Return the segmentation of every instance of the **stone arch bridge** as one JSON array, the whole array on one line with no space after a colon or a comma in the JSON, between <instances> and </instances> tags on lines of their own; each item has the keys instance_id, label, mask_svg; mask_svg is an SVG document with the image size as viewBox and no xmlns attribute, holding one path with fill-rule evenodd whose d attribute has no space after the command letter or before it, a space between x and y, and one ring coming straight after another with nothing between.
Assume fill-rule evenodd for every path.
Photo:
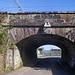
<instances>
[{"instance_id":1,"label":"stone arch bridge","mask_svg":"<svg viewBox=\"0 0 75 75\"><path fill-rule=\"evenodd\" d=\"M36 50L39 46L49 44L55 45L61 48L62 50L62 55L61 60L69 65L70 67L75 68L75 42L74 44L75 40L75 12L32 12L16 13L4 12L0 12L0 18L1 16L0 20L3 27L7 27L8 26L12 28L9 29L9 33L11 40L15 43L19 50L23 61L23 65L30 65L34 64L37 58Z\"/></svg>"}]
</instances>

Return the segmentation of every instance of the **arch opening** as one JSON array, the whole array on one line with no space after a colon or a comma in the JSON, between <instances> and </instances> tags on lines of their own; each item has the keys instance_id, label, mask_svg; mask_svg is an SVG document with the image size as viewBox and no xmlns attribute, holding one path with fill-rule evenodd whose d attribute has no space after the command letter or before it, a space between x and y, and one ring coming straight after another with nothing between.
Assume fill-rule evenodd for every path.
<instances>
[{"instance_id":1,"label":"arch opening","mask_svg":"<svg viewBox=\"0 0 75 75\"><path fill-rule=\"evenodd\" d=\"M38 58L50 58L54 57L57 58L61 58L62 53L61 55L62 51L62 49L57 46L53 45L51 45L47 44L49 45L44 45L39 47L36 49L37 57Z\"/></svg>"},{"instance_id":2,"label":"arch opening","mask_svg":"<svg viewBox=\"0 0 75 75\"><path fill-rule=\"evenodd\" d=\"M43 45L50 44L51 45L55 45L62 49L62 53L61 57L62 55L61 60L66 63L71 67L75 67L75 53L74 55L75 51L75 44L71 41L67 39L64 37L58 36L60 35L50 34L37 34L32 36L31 36L27 38L25 38L16 44L19 50L23 61L23 65L25 66L29 65L27 66L31 65L30 66L34 65L37 59L37 55L36 50L37 48Z\"/></svg>"}]
</instances>

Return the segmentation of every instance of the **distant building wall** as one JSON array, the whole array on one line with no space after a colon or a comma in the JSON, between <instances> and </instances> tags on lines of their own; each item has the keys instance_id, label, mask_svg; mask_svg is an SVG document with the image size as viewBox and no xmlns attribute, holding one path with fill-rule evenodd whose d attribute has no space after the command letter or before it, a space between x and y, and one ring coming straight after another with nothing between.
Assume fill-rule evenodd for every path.
<instances>
[{"instance_id":1,"label":"distant building wall","mask_svg":"<svg viewBox=\"0 0 75 75\"><path fill-rule=\"evenodd\" d=\"M41 55L39 50L37 54L39 55L37 56L61 56L61 50L57 49L52 49L50 50L43 50Z\"/></svg>"},{"instance_id":2,"label":"distant building wall","mask_svg":"<svg viewBox=\"0 0 75 75\"><path fill-rule=\"evenodd\" d=\"M50 50L43 50L43 55L46 56L50 56L51 54L50 55Z\"/></svg>"},{"instance_id":3,"label":"distant building wall","mask_svg":"<svg viewBox=\"0 0 75 75\"><path fill-rule=\"evenodd\" d=\"M52 56L61 56L61 50L57 49L54 49L50 50L51 57Z\"/></svg>"}]
</instances>

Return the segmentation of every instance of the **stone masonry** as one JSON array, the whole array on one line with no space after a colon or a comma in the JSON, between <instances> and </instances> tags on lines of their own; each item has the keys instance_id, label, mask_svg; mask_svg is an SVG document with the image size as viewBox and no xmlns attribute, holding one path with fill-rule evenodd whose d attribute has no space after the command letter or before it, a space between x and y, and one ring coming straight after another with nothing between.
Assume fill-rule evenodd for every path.
<instances>
[{"instance_id":1,"label":"stone masonry","mask_svg":"<svg viewBox=\"0 0 75 75\"><path fill-rule=\"evenodd\" d=\"M62 61L66 62L70 67L75 68L75 43L74 45L75 39L75 29L74 27L70 28L46 28L44 27L45 23L50 23L51 26L75 26L75 12L27 12L21 13L15 12L17 13L4 12L0 12L0 19L1 25L8 26L14 26L11 28L9 28L10 33L8 34L10 34L10 38L14 43L15 44L16 44L19 49L20 53L24 63L27 61L29 61L26 63L28 63L32 62L36 60L36 49L37 47L42 45L45 44L52 44L60 46L60 47L62 50ZM28 28L24 28L26 26L31 26ZM19 25L19 29L18 27ZM22 26L23 28L21 28Z\"/></svg>"}]
</instances>

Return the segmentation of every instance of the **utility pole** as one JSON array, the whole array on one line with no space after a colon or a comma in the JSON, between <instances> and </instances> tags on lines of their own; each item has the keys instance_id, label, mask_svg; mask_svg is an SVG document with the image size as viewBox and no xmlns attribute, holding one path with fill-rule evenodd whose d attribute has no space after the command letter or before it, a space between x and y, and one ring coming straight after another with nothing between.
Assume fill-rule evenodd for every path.
<instances>
[{"instance_id":1,"label":"utility pole","mask_svg":"<svg viewBox=\"0 0 75 75\"><path fill-rule=\"evenodd\" d=\"M24 12L23 8L21 6L17 0L14 0L15 2L22 12Z\"/></svg>"}]
</instances>

